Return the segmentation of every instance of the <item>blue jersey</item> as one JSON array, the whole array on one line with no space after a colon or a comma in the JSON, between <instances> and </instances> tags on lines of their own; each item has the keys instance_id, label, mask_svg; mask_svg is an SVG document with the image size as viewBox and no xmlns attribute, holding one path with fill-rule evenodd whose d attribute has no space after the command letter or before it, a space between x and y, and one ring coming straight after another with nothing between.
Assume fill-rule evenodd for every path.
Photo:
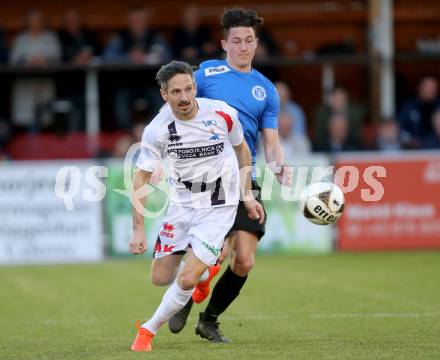
<instances>
[{"instance_id":1,"label":"blue jersey","mask_svg":"<svg viewBox=\"0 0 440 360\"><path fill-rule=\"evenodd\" d=\"M277 129L278 125L279 101L278 94L274 85L263 75L254 69L246 73L240 72L229 66L226 60L209 60L200 64L200 69L195 72L195 76L197 84L197 96L218 100L222 100L237 110L242 127L244 132L244 136L249 147L252 157L252 164L255 169L256 157L256 146L258 131L265 128Z\"/></svg>"}]
</instances>

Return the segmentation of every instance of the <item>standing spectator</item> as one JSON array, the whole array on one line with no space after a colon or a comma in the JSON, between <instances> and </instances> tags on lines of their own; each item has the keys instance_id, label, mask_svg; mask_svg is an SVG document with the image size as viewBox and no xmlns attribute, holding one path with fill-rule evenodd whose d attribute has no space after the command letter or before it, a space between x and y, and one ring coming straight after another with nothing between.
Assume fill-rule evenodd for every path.
<instances>
[{"instance_id":1,"label":"standing spectator","mask_svg":"<svg viewBox=\"0 0 440 360\"><path fill-rule=\"evenodd\" d=\"M278 129L280 141L282 147L284 151L285 160L287 164L292 164L295 158L299 156L304 155L309 153L311 149L310 140L303 134L296 134L294 128L295 130L295 118L293 118L289 112L285 111L281 111L278 118Z\"/></svg>"},{"instance_id":2,"label":"standing spectator","mask_svg":"<svg viewBox=\"0 0 440 360\"><path fill-rule=\"evenodd\" d=\"M403 140L406 147L413 148L417 148L421 146L421 143L428 135L433 133L432 115L436 108L440 106L440 102L438 94L438 80L433 76L423 76L418 86L417 96L403 104L399 114L399 121L403 134Z\"/></svg>"},{"instance_id":3,"label":"standing spectator","mask_svg":"<svg viewBox=\"0 0 440 360\"><path fill-rule=\"evenodd\" d=\"M104 60L108 62L119 63L150 64L159 64L167 61L170 57L170 49L162 37L155 31L149 28L149 22L151 15L145 8L137 7L130 10L128 16L128 28L118 33L110 42L106 48L104 54Z\"/></svg>"},{"instance_id":4,"label":"standing spectator","mask_svg":"<svg viewBox=\"0 0 440 360\"><path fill-rule=\"evenodd\" d=\"M344 114L347 121L349 136L355 142L360 143L365 115L364 107L351 101L346 89L338 86L333 89L329 95L327 102L319 106L316 112L315 117L314 135L315 140L314 142L317 147L321 148L328 145L329 129L330 129L329 122L334 114Z\"/></svg>"},{"instance_id":5,"label":"standing spectator","mask_svg":"<svg viewBox=\"0 0 440 360\"><path fill-rule=\"evenodd\" d=\"M104 61L112 63L153 64L158 64L164 62L169 59L170 50L168 46L159 34L155 31L149 28L149 19L151 14L144 8L133 8L128 15L128 29L122 31L111 40L104 52ZM139 100L144 100L146 105L147 111L153 113L158 111L163 102L154 85L146 85L144 82L137 84L127 82L119 86L115 94L114 109L117 124L119 128L128 130L132 128L133 120L133 105Z\"/></svg>"},{"instance_id":6,"label":"standing spectator","mask_svg":"<svg viewBox=\"0 0 440 360\"><path fill-rule=\"evenodd\" d=\"M375 148L378 150L385 152L394 152L402 150L399 125L394 119L388 119L390 120L385 120L380 124L376 141Z\"/></svg>"},{"instance_id":7,"label":"standing spectator","mask_svg":"<svg viewBox=\"0 0 440 360\"><path fill-rule=\"evenodd\" d=\"M346 151L355 151L360 149L359 143L354 140L351 136L349 132L349 121L345 113L333 113L328 121L328 128L327 130L328 136L323 144L315 144L314 150L320 152L336 153Z\"/></svg>"},{"instance_id":8,"label":"standing spectator","mask_svg":"<svg viewBox=\"0 0 440 360\"><path fill-rule=\"evenodd\" d=\"M174 54L176 58L190 62L194 62L194 61L218 56L219 50L212 38L209 28L201 24L201 20L200 9L194 5L188 5L184 10L182 20L182 25L175 30L172 43Z\"/></svg>"},{"instance_id":9,"label":"standing spectator","mask_svg":"<svg viewBox=\"0 0 440 360\"><path fill-rule=\"evenodd\" d=\"M432 133L428 135L423 139L422 146L425 149L440 149L440 108L439 106L434 112L432 116L432 121L433 131Z\"/></svg>"},{"instance_id":10,"label":"standing spectator","mask_svg":"<svg viewBox=\"0 0 440 360\"><path fill-rule=\"evenodd\" d=\"M278 80L275 84L279 96L280 102L280 111L284 111L290 114L290 115L294 120L294 125L292 128L293 133L297 135L306 135L306 121L304 112L300 105L295 102L291 100L291 92L289 87L287 83Z\"/></svg>"},{"instance_id":11,"label":"standing spectator","mask_svg":"<svg viewBox=\"0 0 440 360\"><path fill-rule=\"evenodd\" d=\"M81 65L89 63L95 54L96 56L99 50L97 41L94 33L82 27L80 16L76 10L70 9L65 14L63 28L59 33L59 37L62 47L62 58L63 62Z\"/></svg>"},{"instance_id":12,"label":"standing spectator","mask_svg":"<svg viewBox=\"0 0 440 360\"><path fill-rule=\"evenodd\" d=\"M27 25L26 30L17 36L13 43L10 59L10 63L19 65L30 66L46 66L58 62L61 56L60 44L56 35L51 31L45 30L43 14L40 11L34 10L27 15ZM14 126L20 128L35 129L40 126L36 123L37 115L37 111L55 98L55 84L53 79L44 78L24 78L15 80L12 87L12 114Z\"/></svg>"}]
</instances>

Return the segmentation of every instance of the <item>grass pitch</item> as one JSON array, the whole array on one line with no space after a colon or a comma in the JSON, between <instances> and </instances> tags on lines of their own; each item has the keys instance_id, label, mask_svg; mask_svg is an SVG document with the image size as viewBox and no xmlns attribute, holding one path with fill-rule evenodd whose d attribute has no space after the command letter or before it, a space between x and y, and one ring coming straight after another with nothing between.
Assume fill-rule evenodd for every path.
<instances>
[{"instance_id":1,"label":"grass pitch","mask_svg":"<svg viewBox=\"0 0 440 360\"><path fill-rule=\"evenodd\" d=\"M180 335L172 335L165 324L155 339L153 353L143 354L129 352L129 347L135 335L134 320L149 318L160 300L165 288L156 288L149 281L149 259L137 260L114 260L99 264L52 266L0 267L0 360L20 359L100 359L272 359L440 359L440 252L428 253L398 253L342 254L323 256L258 256L256 266L239 298L221 318L223 332L232 340L232 345L212 344L194 335L194 326L197 313L204 309L204 305L195 306L185 329Z\"/></svg>"}]
</instances>

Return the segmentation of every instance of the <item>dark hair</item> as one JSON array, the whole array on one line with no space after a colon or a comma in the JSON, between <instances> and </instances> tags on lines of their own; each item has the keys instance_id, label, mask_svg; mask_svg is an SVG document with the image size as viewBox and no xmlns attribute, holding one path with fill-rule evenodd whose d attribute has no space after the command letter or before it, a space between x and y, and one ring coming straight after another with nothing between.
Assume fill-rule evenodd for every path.
<instances>
[{"instance_id":1,"label":"dark hair","mask_svg":"<svg viewBox=\"0 0 440 360\"><path fill-rule=\"evenodd\" d=\"M255 11L251 9L246 9L236 7L229 9L225 9L221 20L221 24L223 31L224 37L227 38L230 29L236 27L252 27L256 34L258 29L263 23L263 18L259 17Z\"/></svg>"},{"instance_id":2,"label":"dark hair","mask_svg":"<svg viewBox=\"0 0 440 360\"><path fill-rule=\"evenodd\" d=\"M168 81L176 75L179 74L187 74L193 77L193 70L192 66L185 62L173 60L169 63L161 67L157 73L155 78L162 89L167 89Z\"/></svg>"}]
</instances>

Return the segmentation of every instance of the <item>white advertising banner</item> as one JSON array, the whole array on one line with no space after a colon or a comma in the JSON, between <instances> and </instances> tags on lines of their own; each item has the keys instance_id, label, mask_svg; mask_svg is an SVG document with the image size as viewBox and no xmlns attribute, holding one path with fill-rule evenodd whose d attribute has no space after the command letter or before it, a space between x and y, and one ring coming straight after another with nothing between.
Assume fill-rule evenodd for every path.
<instances>
[{"instance_id":1,"label":"white advertising banner","mask_svg":"<svg viewBox=\"0 0 440 360\"><path fill-rule=\"evenodd\" d=\"M55 161L53 162L17 162L0 164L0 264L30 264L98 261L103 258L103 246L102 201L94 201L98 194L103 189L99 185L100 178L90 176L90 170L95 164L91 162L69 162ZM68 165L71 169L60 176L59 170ZM57 197L55 190L57 175L59 192ZM71 210L65 209L69 202Z\"/></svg>"}]
</instances>

